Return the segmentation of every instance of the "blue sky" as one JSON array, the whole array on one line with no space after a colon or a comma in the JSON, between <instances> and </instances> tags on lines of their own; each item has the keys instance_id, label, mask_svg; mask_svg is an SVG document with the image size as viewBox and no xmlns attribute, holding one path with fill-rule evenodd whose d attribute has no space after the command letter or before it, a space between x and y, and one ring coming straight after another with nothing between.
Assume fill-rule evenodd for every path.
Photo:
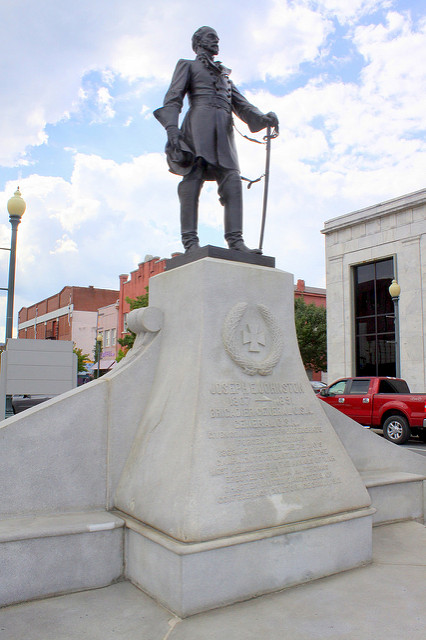
<instances>
[{"instance_id":1,"label":"blue sky","mask_svg":"<svg viewBox=\"0 0 426 640\"><path fill-rule=\"evenodd\" d=\"M276 257L277 267L305 280L309 286L325 286L324 238L320 232L326 219L425 188L426 108L426 11L422 0L214 0L159 0L155 3L141 0L16 0L3 4L0 28L0 75L2 88L0 118L0 247L9 246L10 232L6 204L18 185L28 206L19 228L15 311L53 294L66 285L118 288L118 274L131 272L149 254L165 257L180 249L177 190L178 178L168 172L164 156L165 132L151 114L161 104L178 58L193 58L190 41L194 30L205 23L215 28L221 38L219 59L232 69L232 79L252 102L264 111L274 110L280 118L280 137L273 141L268 215L263 252ZM224 246L222 224L223 211L217 199L215 182L204 185L200 211L200 243ZM248 245L258 246L263 185L259 183L244 192L244 235ZM264 172L264 148L237 136L242 174L254 179ZM8 254L0 251L0 286L7 286ZM0 341L4 331L5 295L0 297ZM248 132L243 123L236 122L239 131Z\"/></svg>"}]
</instances>

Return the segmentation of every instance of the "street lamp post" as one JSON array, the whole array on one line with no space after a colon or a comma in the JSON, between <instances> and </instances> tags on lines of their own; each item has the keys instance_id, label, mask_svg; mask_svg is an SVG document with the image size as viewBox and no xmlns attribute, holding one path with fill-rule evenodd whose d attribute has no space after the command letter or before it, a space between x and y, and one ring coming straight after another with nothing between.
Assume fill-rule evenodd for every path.
<instances>
[{"instance_id":1,"label":"street lamp post","mask_svg":"<svg viewBox=\"0 0 426 640\"><path fill-rule=\"evenodd\" d=\"M12 230L11 233L10 259L9 264L9 274L7 292L8 292L7 299L6 324L5 341L13 336L13 319L14 297L16 261L17 229L26 208L26 204L22 197L18 187L13 196L8 200L7 207ZM13 415L12 398L10 395L6 395L5 412L5 418L9 417Z\"/></svg>"},{"instance_id":2,"label":"street lamp post","mask_svg":"<svg viewBox=\"0 0 426 640\"><path fill-rule=\"evenodd\" d=\"M97 343L96 342L97 358L97 378L101 377L100 376L100 364L102 348L102 336L99 334L96 339Z\"/></svg>"},{"instance_id":3,"label":"street lamp post","mask_svg":"<svg viewBox=\"0 0 426 640\"><path fill-rule=\"evenodd\" d=\"M26 204L22 197L18 187L13 196L8 200L7 207L10 218L9 219L12 227L10 255L8 289L7 305L6 324L6 340L12 338L13 328L14 289L15 285L16 254L17 234L17 228L26 209Z\"/></svg>"},{"instance_id":4,"label":"street lamp post","mask_svg":"<svg viewBox=\"0 0 426 640\"><path fill-rule=\"evenodd\" d=\"M394 278L389 288L389 292L392 298L394 306L394 310L395 338L395 361L396 377L401 378L400 356L400 348L399 325L399 298L401 291L401 287Z\"/></svg>"}]
</instances>

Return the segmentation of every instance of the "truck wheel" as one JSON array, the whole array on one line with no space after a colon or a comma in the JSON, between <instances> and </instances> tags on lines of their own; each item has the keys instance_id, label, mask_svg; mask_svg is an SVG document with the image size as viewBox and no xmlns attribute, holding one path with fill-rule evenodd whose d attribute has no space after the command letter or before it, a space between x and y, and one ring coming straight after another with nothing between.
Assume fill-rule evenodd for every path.
<instances>
[{"instance_id":1,"label":"truck wheel","mask_svg":"<svg viewBox=\"0 0 426 640\"><path fill-rule=\"evenodd\" d=\"M410 429L408 425L407 421L405 417L400 415L393 415L386 419L383 425L383 434L385 438L396 444L403 444L409 439L410 435Z\"/></svg>"},{"instance_id":2,"label":"truck wheel","mask_svg":"<svg viewBox=\"0 0 426 640\"><path fill-rule=\"evenodd\" d=\"M418 435L421 441L422 440L425 444L426 442L426 429L421 429L423 430L419 430Z\"/></svg>"}]
</instances>

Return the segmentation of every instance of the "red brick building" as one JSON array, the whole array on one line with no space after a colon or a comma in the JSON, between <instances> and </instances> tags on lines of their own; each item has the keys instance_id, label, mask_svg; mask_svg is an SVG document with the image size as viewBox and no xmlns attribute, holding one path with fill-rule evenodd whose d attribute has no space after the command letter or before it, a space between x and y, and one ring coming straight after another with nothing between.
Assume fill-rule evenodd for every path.
<instances>
[{"instance_id":1,"label":"red brick building","mask_svg":"<svg viewBox=\"0 0 426 640\"><path fill-rule=\"evenodd\" d=\"M101 289L91 286L87 287L65 286L60 292L30 306L21 308L18 315L18 339L38 339L71 340L86 353L92 356L97 333L99 308L116 303L119 296L119 290Z\"/></svg>"},{"instance_id":2,"label":"red brick building","mask_svg":"<svg viewBox=\"0 0 426 640\"><path fill-rule=\"evenodd\" d=\"M298 279L296 284L294 288L294 292L295 298L303 298L306 304L314 304L317 306L326 307L326 290L322 288L306 287L304 280Z\"/></svg>"}]
</instances>

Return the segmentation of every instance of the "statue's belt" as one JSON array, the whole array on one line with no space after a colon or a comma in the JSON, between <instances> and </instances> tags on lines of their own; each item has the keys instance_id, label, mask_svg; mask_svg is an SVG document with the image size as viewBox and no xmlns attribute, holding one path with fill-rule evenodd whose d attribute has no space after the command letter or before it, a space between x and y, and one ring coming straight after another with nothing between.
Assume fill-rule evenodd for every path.
<instances>
[{"instance_id":1,"label":"statue's belt","mask_svg":"<svg viewBox=\"0 0 426 640\"><path fill-rule=\"evenodd\" d=\"M216 95L211 95L192 97L189 100L191 108L202 106L225 109L228 113L232 113L232 107L231 103L227 98Z\"/></svg>"}]
</instances>

